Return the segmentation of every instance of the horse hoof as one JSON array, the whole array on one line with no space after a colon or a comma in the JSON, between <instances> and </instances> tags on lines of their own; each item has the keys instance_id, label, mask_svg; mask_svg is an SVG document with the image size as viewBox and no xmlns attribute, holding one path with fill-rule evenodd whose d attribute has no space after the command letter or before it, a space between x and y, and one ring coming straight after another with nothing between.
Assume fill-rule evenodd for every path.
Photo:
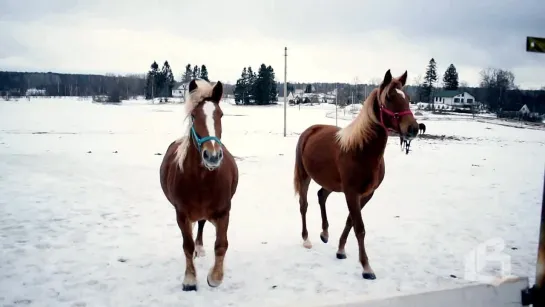
<instances>
[{"instance_id":1,"label":"horse hoof","mask_svg":"<svg viewBox=\"0 0 545 307\"><path fill-rule=\"evenodd\" d=\"M312 247L312 242L311 244L310 240L306 239L303 243L303 246L308 249L311 249Z\"/></svg>"},{"instance_id":2,"label":"horse hoof","mask_svg":"<svg viewBox=\"0 0 545 307\"><path fill-rule=\"evenodd\" d=\"M376 275L373 273L369 273L366 272L362 273L362 275L363 279L370 280L374 280L376 279Z\"/></svg>"},{"instance_id":3,"label":"horse hoof","mask_svg":"<svg viewBox=\"0 0 545 307\"><path fill-rule=\"evenodd\" d=\"M194 254L194 258L203 257L206 255L204 247L201 245L197 245L199 246L196 246Z\"/></svg>"},{"instance_id":4,"label":"horse hoof","mask_svg":"<svg viewBox=\"0 0 545 307\"><path fill-rule=\"evenodd\" d=\"M187 285L183 284L182 286L182 290L187 292L188 291L197 291L197 285L189 285L189 284Z\"/></svg>"},{"instance_id":5,"label":"horse hoof","mask_svg":"<svg viewBox=\"0 0 545 307\"><path fill-rule=\"evenodd\" d=\"M210 280L210 276L207 277L207 282L210 287L215 288L219 286L222 282L223 281L212 281Z\"/></svg>"},{"instance_id":6,"label":"horse hoof","mask_svg":"<svg viewBox=\"0 0 545 307\"><path fill-rule=\"evenodd\" d=\"M320 234L320 239L321 239L323 243L328 243L328 237L327 237L322 234Z\"/></svg>"},{"instance_id":7,"label":"horse hoof","mask_svg":"<svg viewBox=\"0 0 545 307\"><path fill-rule=\"evenodd\" d=\"M347 258L346 254L337 252L336 255L337 259L345 259Z\"/></svg>"}]
</instances>

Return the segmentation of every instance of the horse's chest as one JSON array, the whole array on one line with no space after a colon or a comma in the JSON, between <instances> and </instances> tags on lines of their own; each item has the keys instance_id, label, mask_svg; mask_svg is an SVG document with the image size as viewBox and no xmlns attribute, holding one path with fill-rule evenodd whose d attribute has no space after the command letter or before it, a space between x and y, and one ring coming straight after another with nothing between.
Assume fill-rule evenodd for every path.
<instances>
[{"instance_id":1,"label":"horse's chest","mask_svg":"<svg viewBox=\"0 0 545 307\"><path fill-rule=\"evenodd\" d=\"M185 213L190 219L194 221L207 218L219 211L223 210L221 200L224 193L224 186L220 185L214 177L187 176L176 181L171 187L171 191L173 191L177 209Z\"/></svg>"},{"instance_id":2,"label":"horse's chest","mask_svg":"<svg viewBox=\"0 0 545 307\"><path fill-rule=\"evenodd\" d=\"M178 188L180 192L179 195L183 202L192 202L203 203L209 201L213 198L214 195L218 193L218 188L213 188L215 185L213 181L207 181L200 178L189 178L178 183Z\"/></svg>"},{"instance_id":3,"label":"horse's chest","mask_svg":"<svg viewBox=\"0 0 545 307\"><path fill-rule=\"evenodd\" d=\"M360 194L367 194L377 189L380 185L384 177L384 166L382 162L380 165L375 164L374 166L366 165L359 165L356 167L347 168L344 172L344 180L343 178L345 188L356 190L355 191Z\"/></svg>"}]
</instances>

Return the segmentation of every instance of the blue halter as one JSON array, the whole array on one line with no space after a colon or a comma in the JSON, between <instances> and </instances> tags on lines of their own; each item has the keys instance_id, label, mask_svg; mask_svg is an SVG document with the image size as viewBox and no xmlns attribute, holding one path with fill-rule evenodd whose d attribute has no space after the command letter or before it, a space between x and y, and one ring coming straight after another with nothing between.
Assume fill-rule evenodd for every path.
<instances>
[{"instance_id":1,"label":"blue halter","mask_svg":"<svg viewBox=\"0 0 545 307\"><path fill-rule=\"evenodd\" d=\"M208 141L214 140L220 144L221 147L222 143L220 139L214 136L208 136L201 138L198 136L195 130L194 126L193 122L194 124L193 118L192 120L191 133L194 139L197 143L198 148L199 152L201 152L202 146L202 144Z\"/></svg>"}]
</instances>

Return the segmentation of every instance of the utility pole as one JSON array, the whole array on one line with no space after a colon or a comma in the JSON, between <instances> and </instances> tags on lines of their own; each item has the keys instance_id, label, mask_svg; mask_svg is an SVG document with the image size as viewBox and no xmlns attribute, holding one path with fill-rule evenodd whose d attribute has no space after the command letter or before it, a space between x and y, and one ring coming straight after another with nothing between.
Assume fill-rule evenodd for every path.
<instances>
[{"instance_id":1,"label":"utility pole","mask_svg":"<svg viewBox=\"0 0 545 307\"><path fill-rule=\"evenodd\" d=\"M288 105L287 98L287 47L285 47L285 58L284 77L284 136L285 138L287 133L286 129L286 125L287 109L287 103Z\"/></svg>"}]
</instances>

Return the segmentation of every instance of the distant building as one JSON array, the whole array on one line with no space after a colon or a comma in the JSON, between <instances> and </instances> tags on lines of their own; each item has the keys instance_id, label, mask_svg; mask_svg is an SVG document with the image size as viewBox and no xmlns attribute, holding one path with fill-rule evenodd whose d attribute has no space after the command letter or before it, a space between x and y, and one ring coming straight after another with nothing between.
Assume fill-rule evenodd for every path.
<instances>
[{"instance_id":1,"label":"distant building","mask_svg":"<svg viewBox=\"0 0 545 307\"><path fill-rule=\"evenodd\" d=\"M176 88L172 90L172 96L177 98L181 98L183 102L184 100L185 94L189 83L183 83Z\"/></svg>"},{"instance_id":2,"label":"distant building","mask_svg":"<svg viewBox=\"0 0 545 307\"><path fill-rule=\"evenodd\" d=\"M27 89L26 92L25 96L44 96L46 95L46 91L45 89L29 88L31 89Z\"/></svg>"},{"instance_id":3,"label":"distant building","mask_svg":"<svg viewBox=\"0 0 545 307\"><path fill-rule=\"evenodd\" d=\"M523 105L519 111L522 114L526 115L530 114L530 110L526 104L524 105Z\"/></svg>"},{"instance_id":4,"label":"distant building","mask_svg":"<svg viewBox=\"0 0 545 307\"><path fill-rule=\"evenodd\" d=\"M475 98L467 92L458 90L444 90L433 94L433 100L434 104L444 104L449 106L460 107L468 107L476 104Z\"/></svg>"}]
</instances>

